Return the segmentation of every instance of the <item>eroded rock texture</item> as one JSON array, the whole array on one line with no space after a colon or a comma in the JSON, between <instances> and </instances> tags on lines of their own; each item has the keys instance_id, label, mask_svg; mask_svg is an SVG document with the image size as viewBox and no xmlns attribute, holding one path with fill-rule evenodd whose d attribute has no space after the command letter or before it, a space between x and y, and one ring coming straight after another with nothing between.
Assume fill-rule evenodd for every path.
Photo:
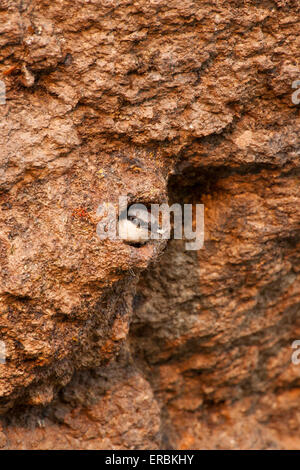
<instances>
[{"instance_id":1,"label":"eroded rock texture","mask_svg":"<svg viewBox=\"0 0 300 470\"><path fill-rule=\"evenodd\" d=\"M0 105L1 156L0 161L0 340L6 344L7 361L0 365L1 448L141 449L146 448L298 448L300 367L291 363L292 341L300 338L300 220L299 105L292 102L293 82L300 79L299 58L299 7L297 1L185 0L60 0L4 0L0 7L0 75L6 87L6 104ZM120 195L127 195L129 202L156 202L205 203L205 245L201 251L186 251L184 241L154 242L140 248L117 241L100 241L96 233L98 205L108 201L116 205Z\"/></svg>"}]
</instances>

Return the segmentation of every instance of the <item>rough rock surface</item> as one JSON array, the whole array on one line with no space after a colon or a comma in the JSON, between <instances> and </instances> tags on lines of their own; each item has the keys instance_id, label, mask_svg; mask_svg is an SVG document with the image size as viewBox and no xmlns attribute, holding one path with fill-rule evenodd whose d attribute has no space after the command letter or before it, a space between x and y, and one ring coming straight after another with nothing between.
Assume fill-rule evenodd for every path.
<instances>
[{"instance_id":1,"label":"rough rock surface","mask_svg":"<svg viewBox=\"0 0 300 470\"><path fill-rule=\"evenodd\" d=\"M216 0L205 2L193 0L60 0L3 0L0 6L0 78L6 87L6 105L0 105L0 261L0 340L6 344L7 360L0 367L1 448L121 448L300 448L299 425L300 366L291 364L292 341L300 338L300 211L299 106L292 102L293 82L300 79L300 8L296 0ZM130 202L205 203L205 246L199 252L185 251L184 241L154 242L139 249L119 241L100 241L96 233L98 205L108 201L117 204L120 195L127 195Z\"/></svg>"}]
</instances>

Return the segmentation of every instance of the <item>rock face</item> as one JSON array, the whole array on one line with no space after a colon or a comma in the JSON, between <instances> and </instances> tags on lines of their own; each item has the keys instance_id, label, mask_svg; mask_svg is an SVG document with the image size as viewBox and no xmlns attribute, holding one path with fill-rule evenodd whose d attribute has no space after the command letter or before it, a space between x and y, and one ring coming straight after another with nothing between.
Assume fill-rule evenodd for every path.
<instances>
[{"instance_id":1,"label":"rock face","mask_svg":"<svg viewBox=\"0 0 300 470\"><path fill-rule=\"evenodd\" d=\"M4 0L0 7L0 82L6 89L6 102L1 104L0 207L0 338L6 349L6 362L0 366L1 449L51 449L234 448L300 448L298 403L300 390L300 366L291 362L293 340L300 339L300 145L298 92L300 36L299 32L300 8L294 0L254 1L216 0L205 3L194 0L85 0L52 2L48 0ZM129 203L201 203L205 205L205 244L201 251L186 251L183 240L154 241L142 247L99 238L95 230L101 218L97 209L109 201L116 207L120 196L127 196Z\"/></svg>"}]
</instances>

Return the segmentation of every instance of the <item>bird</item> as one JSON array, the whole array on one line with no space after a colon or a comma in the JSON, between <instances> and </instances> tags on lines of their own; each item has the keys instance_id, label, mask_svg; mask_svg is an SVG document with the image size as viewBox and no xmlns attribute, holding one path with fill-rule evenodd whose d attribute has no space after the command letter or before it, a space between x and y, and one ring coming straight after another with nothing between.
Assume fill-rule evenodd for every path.
<instances>
[{"instance_id":1,"label":"bird","mask_svg":"<svg viewBox=\"0 0 300 470\"><path fill-rule=\"evenodd\" d=\"M129 209L122 212L119 218L119 237L129 243L138 244L144 244L151 239L151 233L162 234L164 233L164 230L160 229L158 222L155 218L147 209L143 204L133 204Z\"/></svg>"}]
</instances>

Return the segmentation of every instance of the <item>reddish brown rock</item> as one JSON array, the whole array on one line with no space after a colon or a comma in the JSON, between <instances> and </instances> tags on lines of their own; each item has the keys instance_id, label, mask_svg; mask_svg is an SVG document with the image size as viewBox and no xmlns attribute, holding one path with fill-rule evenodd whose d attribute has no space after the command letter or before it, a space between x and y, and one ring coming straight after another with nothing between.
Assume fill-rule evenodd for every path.
<instances>
[{"instance_id":1,"label":"reddish brown rock","mask_svg":"<svg viewBox=\"0 0 300 470\"><path fill-rule=\"evenodd\" d=\"M0 105L0 260L0 340L6 343L6 363L0 365L1 448L294 448L300 448L295 430L299 424L297 409L300 369L291 363L292 341L299 338L300 285L299 106L292 101L293 83L299 79L299 7L296 1L257 1L216 0L203 4L196 1L91 0L87 1L5 0L0 6L0 74L6 88L6 105ZM198 252L185 252L184 241L170 241L163 255L164 242L139 248L112 241L100 241L96 233L98 205L109 201L116 205L120 195L127 195L130 202L155 203L164 201L205 204L205 247Z\"/></svg>"}]
</instances>

